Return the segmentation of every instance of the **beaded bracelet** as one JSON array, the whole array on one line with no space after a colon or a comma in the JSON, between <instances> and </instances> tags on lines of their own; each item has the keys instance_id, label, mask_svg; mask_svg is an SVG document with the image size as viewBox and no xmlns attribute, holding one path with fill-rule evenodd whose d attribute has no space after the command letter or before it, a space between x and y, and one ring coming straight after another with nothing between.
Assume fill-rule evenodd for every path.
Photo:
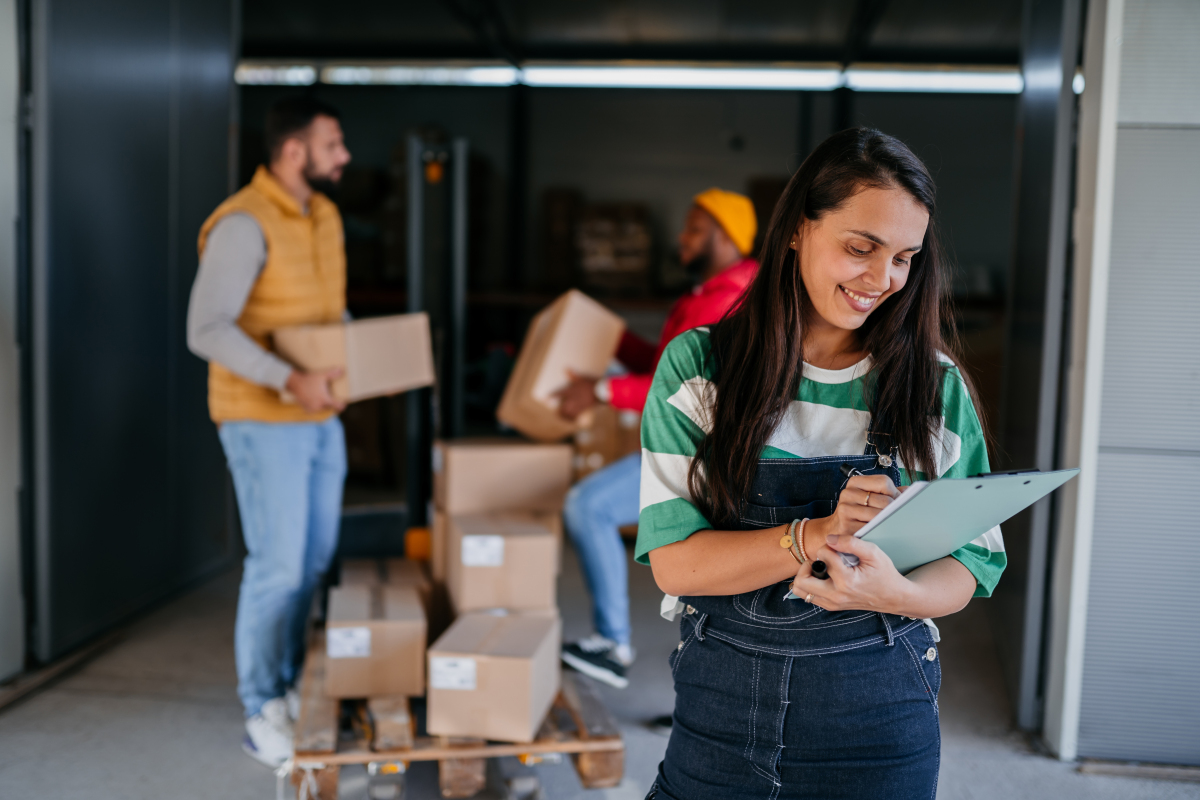
<instances>
[{"instance_id":1,"label":"beaded bracelet","mask_svg":"<svg viewBox=\"0 0 1200 800\"><path fill-rule=\"evenodd\" d=\"M800 564L802 564L808 561L808 557L804 547L803 539L805 526L809 519L808 517L799 522L799 534L794 538L798 547Z\"/></svg>"},{"instance_id":2,"label":"beaded bracelet","mask_svg":"<svg viewBox=\"0 0 1200 800\"><path fill-rule=\"evenodd\" d=\"M788 532L780 541L780 546L789 550L800 566L808 560L803 543L803 529L809 518L801 520L793 520L789 526ZM796 533L796 528L799 524L800 530L798 536Z\"/></svg>"}]
</instances>

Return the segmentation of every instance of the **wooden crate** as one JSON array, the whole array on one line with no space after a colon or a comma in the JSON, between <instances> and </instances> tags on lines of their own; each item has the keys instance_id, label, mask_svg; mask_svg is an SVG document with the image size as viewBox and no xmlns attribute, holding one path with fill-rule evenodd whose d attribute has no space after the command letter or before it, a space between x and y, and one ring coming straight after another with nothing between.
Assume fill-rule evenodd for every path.
<instances>
[{"instance_id":1,"label":"wooden crate","mask_svg":"<svg viewBox=\"0 0 1200 800\"><path fill-rule=\"evenodd\" d=\"M418 736L408 697L376 697L361 701L341 701L324 696L325 651L324 632L317 631L310 644L301 685L301 711L295 729L292 781L301 800L336 800L339 768L347 764L367 764L384 773L402 773L413 761L438 761L441 796L448 798L470 798L485 787L487 758L516 756L527 762L551 754L569 754L585 788L615 787L623 776L624 744L618 728L590 681L570 671L563 672L561 689L534 742L524 744L492 743L476 739ZM349 735L342 735L343 720L349 720Z\"/></svg>"}]
</instances>

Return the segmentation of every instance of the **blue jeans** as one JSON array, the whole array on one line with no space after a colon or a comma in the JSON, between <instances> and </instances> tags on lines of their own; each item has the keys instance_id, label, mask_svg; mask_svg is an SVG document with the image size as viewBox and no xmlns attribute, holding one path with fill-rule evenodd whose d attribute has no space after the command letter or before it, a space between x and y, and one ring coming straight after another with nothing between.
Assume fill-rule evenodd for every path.
<instances>
[{"instance_id":1,"label":"blue jeans","mask_svg":"<svg viewBox=\"0 0 1200 800\"><path fill-rule=\"evenodd\" d=\"M593 600L593 616L596 632L620 644L630 644L631 636L626 552L618 528L638 521L639 510L641 453L633 453L588 476L573 487L567 495L564 511L565 526L577 553Z\"/></svg>"},{"instance_id":2,"label":"blue jeans","mask_svg":"<svg viewBox=\"0 0 1200 800\"><path fill-rule=\"evenodd\" d=\"M343 428L337 416L322 423L269 423L246 421L222 423L218 430L235 487L247 554L240 588L234 639L239 694L247 718L256 714L267 700L282 696L298 677L304 659L306 626L315 589L332 561L337 543L344 481L347 467Z\"/></svg>"}]
</instances>

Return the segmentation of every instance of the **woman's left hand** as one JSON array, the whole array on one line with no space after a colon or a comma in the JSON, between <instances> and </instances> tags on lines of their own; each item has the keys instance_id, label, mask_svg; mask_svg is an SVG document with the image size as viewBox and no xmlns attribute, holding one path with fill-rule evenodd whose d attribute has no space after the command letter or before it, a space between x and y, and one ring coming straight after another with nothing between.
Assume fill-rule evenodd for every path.
<instances>
[{"instance_id":1,"label":"woman's left hand","mask_svg":"<svg viewBox=\"0 0 1200 800\"><path fill-rule=\"evenodd\" d=\"M798 572L791 589L794 595L829 611L860 610L901 614L912 586L910 581L898 572L887 554L874 544L845 534L828 536L826 542L812 558L825 562L829 577L827 581L812 577L811 561L805 562ZM838 553L853 554L859 558L859 565L855 567L846 566Z\"/></svg>"}]
</instances>

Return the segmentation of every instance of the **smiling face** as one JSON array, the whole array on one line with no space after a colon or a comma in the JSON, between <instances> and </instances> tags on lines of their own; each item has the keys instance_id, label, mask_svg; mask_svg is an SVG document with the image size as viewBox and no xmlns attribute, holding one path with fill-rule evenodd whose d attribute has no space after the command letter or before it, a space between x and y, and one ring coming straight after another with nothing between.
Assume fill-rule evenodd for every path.
<instances>
[{"instance_id":1,"label":"smiling face","mask_svg":"<svg viewBox=\"0 0 1200 800\"><path fill-rule=\"evenodd\" d=\"M928 210L904 190L896 188L866 188L856 193L839 208L828 212L818 220L803 222L792 247L798 249L801 275L813 311L806 323L813 335L855 332L887 298L904 288L908 279L911 259L920 249L929 220Z\"/></svg>"}]
</instances>

